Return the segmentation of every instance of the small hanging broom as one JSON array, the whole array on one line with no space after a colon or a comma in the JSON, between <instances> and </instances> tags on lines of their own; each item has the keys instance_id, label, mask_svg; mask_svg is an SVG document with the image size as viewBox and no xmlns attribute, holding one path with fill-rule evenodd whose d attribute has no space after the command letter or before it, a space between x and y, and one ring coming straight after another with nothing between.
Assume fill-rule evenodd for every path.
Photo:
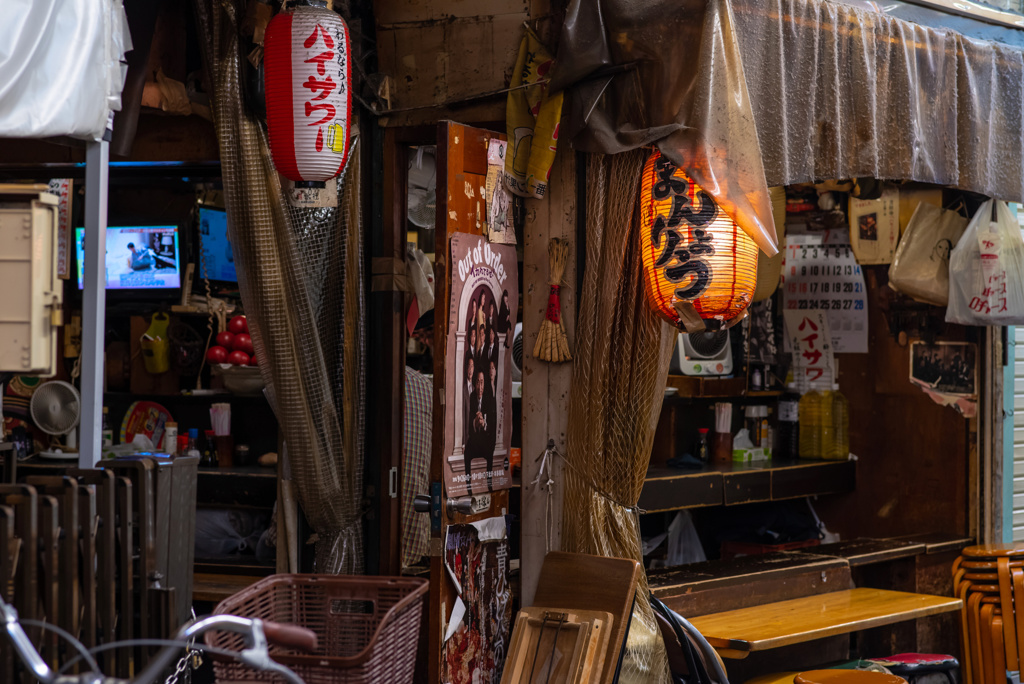
<instances>
[{"instance_id":1,"label":"small hanging broom","mask_svg":"<svg viewBox=\"0 0 1024 684\"><path fill-rule=\"evenodd\" d=\"M565 271L569 249L568 241L553 237L549 242L549 279L550 291L546 315L539 330L533 353L536 358L544 361L558 363L572 360L564 324L562 318L559 294L562 280Z\"/></svg>"}]
</instances>

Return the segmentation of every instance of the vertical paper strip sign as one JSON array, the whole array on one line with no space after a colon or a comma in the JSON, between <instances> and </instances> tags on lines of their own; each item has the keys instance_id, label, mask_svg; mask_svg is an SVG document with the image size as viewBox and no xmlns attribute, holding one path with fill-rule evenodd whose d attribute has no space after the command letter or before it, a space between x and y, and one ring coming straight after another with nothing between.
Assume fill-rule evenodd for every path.
<instances>
[{"instance_id":1,"label":"vertical paper strip sign","mask_svg":"<svg viewBox=\"0 0 1024 684\"><path fill-rule=\"evenodd\" d=\"M827 313L823 310L784 310L785 324L793 355L793 368L794 378L801 393L812 389L831 389L835 375L835 364Z\"/></svg>"}]
</instances>

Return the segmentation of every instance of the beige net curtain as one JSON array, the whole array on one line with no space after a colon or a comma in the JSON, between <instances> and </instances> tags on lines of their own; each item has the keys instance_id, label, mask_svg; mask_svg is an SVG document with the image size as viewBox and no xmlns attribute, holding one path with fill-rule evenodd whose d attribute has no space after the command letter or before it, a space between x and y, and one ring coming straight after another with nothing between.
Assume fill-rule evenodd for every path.
<instances>
[{"instance_id":1,"label":"beige net curtain","mask_svg":"<svg viewBox=\"0 0 1024 684\"><path fill-rule=\"evenodd\" d=\"M643 560L636 507L648 466L655 428L660 413L675 329L656 316L645 301L640 252L633 247L639 242L638 200L640 176L648 152L635 150L615 155L589 155L587 166L586 248L585 272L576 331L576 348L570 396L562 538L562 550ZM669 681L663 647L648 600L646 577L640 586L620 682Z\"/></svg>"},{"instance_id":2,"label":"beige net curtain","mask_svg":"<svg viewBox=\"0 0 1024 684\"><path fill-rule=\"evenodd\" d=\"M260 365L287 447L291 473L304 514L316 533L316 571L322 573L361 573L364 565L361 502L363 496L364 310L361 234L359 216L359 155L357 146L339 188L339 207L299 209L288 206L271 160L265 130L244 106L241 52L238 37L245 4L243 0L194 0L204 51L204 61L212 86L212 108L220 149L222 176L240 289L258 356L266 362Z\"/></svg>"}]
</instances>

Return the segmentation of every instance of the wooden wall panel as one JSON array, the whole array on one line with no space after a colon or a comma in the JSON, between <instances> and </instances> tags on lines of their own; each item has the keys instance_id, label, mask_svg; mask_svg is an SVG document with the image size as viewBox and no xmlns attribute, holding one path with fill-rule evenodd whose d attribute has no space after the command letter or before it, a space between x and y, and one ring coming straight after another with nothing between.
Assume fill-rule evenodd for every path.
<instances>
[{"instance_id":1,"label":"wooden wall panel","mask_svg":"<svg viewBox=\"0 0 1024 684\"><path fill-rule=\"evenodd\" d=\"M539 473L540 463L536 460L543 452L549 439L553 439L558 452L565 455L570 383L573 363L551 364L537 360L531 354L541 324L545 316L548 297L548 240L557 237L569 240L570 250L560 297L570 350L574 350L577 301L575 256L579 237L576 230L576 167L574 154L567 147L559 151L551 175L548 196L543 200L527 200L522 290L523 294L524 354L523 399L521 599L523 606L531 606L550 535L552 550L560 550L561 514L563 492L562 463L557 459L551 464L555 482L550 495L552 500L548 515L548 490L532 483Z\"/></svg>"},{"instance_id":2,"label":"wooden wall panel","mask_svg":"<svg viewBox=\"0 0 1024 684\"><path fill-rule=\"evenodd\" d=\"M840 388L850 402L850 451L858 457L856 490L849 495L824 497L814 504L829 529L848 539L854 537L887 537L930 532L961 534L968 532L968 468L969 438L968 421L951 408L939 406L908 381L910 346L901 347L889 332L882 306L887 298L884 267L867 267L870 354L838 354ZM961 327L950 325L941 339L962 339L969 332Z\"/></svg>"}]
</instances>

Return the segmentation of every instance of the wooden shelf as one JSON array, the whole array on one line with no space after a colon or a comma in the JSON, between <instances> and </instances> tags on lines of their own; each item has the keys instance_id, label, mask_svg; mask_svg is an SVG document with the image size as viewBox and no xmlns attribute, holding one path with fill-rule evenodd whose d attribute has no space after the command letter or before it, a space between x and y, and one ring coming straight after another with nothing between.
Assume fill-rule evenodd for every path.
<instances>
[{"instance_id":1,"label":"wooden shelf","mask_svg":"<svg viewBox=\"0 0 1024 684\"><path fill-rule=\"evenodd\" d=\"M746 379L742 377L730 378L668 375L667 387L678 389L678 397L702 398L733 397L742 395L746 387Z\"/></svg>"},{"instance_id":2,"label":"wooden shelf","mask_svg":"<svg viewBox=\"0 0 1024 684\"><path fill-rule=\"evenodd\" d=\"M688 508L722 505L730 505L797 498L815 495L852 492L855 485L856 461L775 461L753 464L732 463L719 465L711 464L700 469L688 470L667 467L651 468L648 472L638 505L648 512L667 511Z\"/></svg>"},{"instance_id":3,"label":"wooden shelf","mask_svg":"<svg viewBox=\"0 0 1024 684\"><path fill-rule=\"evenodd\" d=\"M782 392L777 390L751 391L746 390L746 377L706 377L675 375L669 375L666 384L666 389L674 389L678 391L673 396L684 398L735 398L739 397L762 398L772 398L781 396Z\"/></svg>"}]
</instances>

